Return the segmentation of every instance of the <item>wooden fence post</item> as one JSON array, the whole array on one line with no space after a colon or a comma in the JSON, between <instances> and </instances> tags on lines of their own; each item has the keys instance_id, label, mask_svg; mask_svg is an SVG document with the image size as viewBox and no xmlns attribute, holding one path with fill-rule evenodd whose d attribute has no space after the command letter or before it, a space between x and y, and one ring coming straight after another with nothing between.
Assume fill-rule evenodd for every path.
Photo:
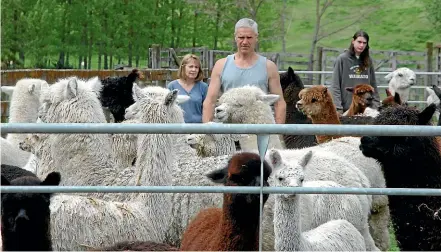
<instances>
[{"instance_id":1,"label":"wooden fence post","mask_svg":"<svg viewBox=\"0 0 441 252\"><path fill-rule=\"evenodd\" d=\"M426 71L428 72L432 72L433 70L433 64L432 66L433 58L433 42L427 42L426 45ZM432 85L432 76L426 75L424 79L425 83L425 86L429 86Z\"/></svg>"},{"instance_id":2,"label":"wooden fence post","mask_svg":"<svg viewBox=\"0 0 441 252\"><path fill-rule=\"evenodd\" d=\"M319 46L317 46L317 50L316 54L317 58L317 71L322 71L323 67L322 63L323 55L323 47ZM324 78L323 74L318 74L317 79L320 84L324 83L323 77Z\"/></svg>"},{"instance_id":3,"label":"wooden fence post","mask_svg":"<svg viewBox=\"0 0 441 252\"><path fill-rule=\"evenodd\" d=\"M153 46L152 44L151 59L151 68L154 69L160 69L161 67L161 49L160 45L156 44L154 44Z\"/></svg>"}]
</instances>

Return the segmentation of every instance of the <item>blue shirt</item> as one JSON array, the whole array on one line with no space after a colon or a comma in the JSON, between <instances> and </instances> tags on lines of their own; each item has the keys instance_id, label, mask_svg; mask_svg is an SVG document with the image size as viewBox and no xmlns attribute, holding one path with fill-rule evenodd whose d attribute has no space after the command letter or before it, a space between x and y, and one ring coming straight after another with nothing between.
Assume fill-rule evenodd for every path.
<instances>
[{"instance_id":1,"label":"blue shirt","mask_svg":"<svg viewBox=\"0 0 441 252\"><path fill-rule=\"evenodd\" d=\"M184 110L184 119L185 123L202 123L202 117L203 103L205 99L207 94L208 86L205 82L200 81L195 83L191 90L188 92L179 84L178 80L174 80L167 85L168 90L172 90L176 89L180 92L177 93L181 95L186 95L191 98L187 101L179 105Z\"/></svg>"}]
</instances>

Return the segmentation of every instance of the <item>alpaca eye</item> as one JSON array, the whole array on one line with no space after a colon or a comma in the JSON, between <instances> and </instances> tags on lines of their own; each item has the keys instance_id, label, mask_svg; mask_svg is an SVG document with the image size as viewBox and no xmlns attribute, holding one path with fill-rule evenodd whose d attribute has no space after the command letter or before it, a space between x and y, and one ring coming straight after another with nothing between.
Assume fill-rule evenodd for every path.
<instances>
[{"instance_id":1,"label":"alpaca eye","mask_svg":"<svg viewBox=\"0 0 441 252\"><path fill-rule=\"evenodd\" d=\"M313 103L317 101L314 97L311 101Z\"/></svg>"},{"instance_id":2,"label":"alpaca eye","mask_svg":"<svg viewBox=\"0 0 441 252\"><path fill-rule=\"evenodd\" d=\"M278 177L279 182L280 181L283 181L283 178L282 177Z\"/></svg>"},{"instance_id":3,"label":"alpaca eye","mask_svg":"<svg viewBox=\"0 0 441 252\"><path fill-rule=\"evenodd\" d=\"M399 73L398 75L399 77L403 77L403 74Z\"/></svg>"}]
</instances>

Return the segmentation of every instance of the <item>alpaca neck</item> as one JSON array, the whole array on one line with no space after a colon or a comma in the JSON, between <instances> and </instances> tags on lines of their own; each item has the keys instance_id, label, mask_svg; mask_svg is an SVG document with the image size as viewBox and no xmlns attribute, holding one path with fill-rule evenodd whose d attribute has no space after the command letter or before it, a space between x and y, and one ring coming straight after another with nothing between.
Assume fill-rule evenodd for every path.
<instances>
[{"instance_id":1,"label":"alpaca neck","mask_svg":"<svg viewBox=\"0 0 441 252\"><path fill-rule=\"evenodd\" d=\"M332 102L325 104L325 106L322 106L322 110L319 116L312 116L311 119L313 124L341 124L340 119L339 121L339 116L333 103ZM324 143L336 138L340 138L342 136L334 135L316 135L317 141L319 143Z\"/></svg>"},{"instance_id":2,"label":"alpaca neck","mask_svg":"<svg viewBox=\"0 0 441 252\"><path fill-rule=\"evenodd\" d=\"M221 244L218 250L225 251L241 251L245 250L250 251L254 251L258 250L259 236L259 201L255 200L248 205L243 198L236 200L232 200L232 194L225 194L223 202L223 213L221 218L220 227Z\"/></svg>"},{"instance_id":3,"label":"alpaca neck","mask_svg":"<svg viewBox=\"0 0 441 252\"><path fill-rule=\"evenodd\" d=\"M43 222L33 224L33 226L28 226L20 228L13 232L5 228L5 224L7 220L2 219L1 231L1 235L3 244L2 250L5 251L52 251L52 244L50 232L49 215L48 218Z\"/></svg>"},{"instance_id":4,"label":"alpaca neck","mask_svg":"<svg viewBox=\"0 0 441 252\"><path fill-rule=\"evenodd\" d=\"M138 137L138 143L136 164L135 185L142 186L171 186L173 181L172 173L175 163L173 156L173 148L172 135L168 134L149 134ZM150 193L140 193L134 201L148 212L147 216L155 218L151 221L152 229L156 231L152 233L154 241L163 241L169 229L172 219L172 194Z\"/></svg>"},{"instance_id":5,"label":"alpaca neck","mask_svg":"<svg viewBox=\"0 0 441 252\"><path fill-rule=\"evenodd\" d=\"M297 251L301 250L301 226L300 205L299 203L300 199L300 195L292 196L288 199L283 196L279 195L275 195L275 199L274 214L275 218L274 221L275 243L275 250L279 251L280 250L286 251L289 250L293 251Z\"/></svg>"},{"instance_id":6,"label":"alpaca neck","mask_svg":"<svg viewBox=\"0 0 441 252\"><path fill-rule=\"evenodd\" d=\"M366 107L367 106L363 106L357 102L356 103L354 99L353 98L353 102L352 102L350 107L346 113L346 116L353 116L358 114L362 114L364 111Z\"/></svg>"}]
</instances>

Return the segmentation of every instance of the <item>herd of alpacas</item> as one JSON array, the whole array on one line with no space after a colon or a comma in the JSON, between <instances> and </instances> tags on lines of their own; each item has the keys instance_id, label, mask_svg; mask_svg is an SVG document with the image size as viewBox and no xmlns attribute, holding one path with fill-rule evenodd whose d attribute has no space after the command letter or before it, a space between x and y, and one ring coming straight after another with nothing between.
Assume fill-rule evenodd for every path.
<instances>
[{"instance_id":1,"label":"herd of alpacas","mask_svg":"<svg viewBox=\"0 0 441 252\"><path fill-rule=\"evenodd\" d=\"M263 175L255 135L238 134L9 134L1 142L1 185L130 186L214 186L346 187L369 188L441 188L441 138L426 136L343 136L271 135L263 164ZM147 251L182 250L243 250L254 251L259 249L260 194L208 193L69 193L2 193L1 234L3 250L102 250ZM390 247L389 229L391 224L400 250L441 250L441 197L421 195L411 196L322 194L263 194L262 242L264 251L387 251ZM61 79L51 85L41 79L21 79L12 91L9 123L105 123L109 121L106 111L111 113L116 123L184 123L183 112L179 105L190 98L158 86L140 87L134 82L143 75L135 69L126 77L80 79L76 77ZM387 97L375 108L372 86L363 83L345 91L353 93L353 100L349 110L342 115L338 114L328 88L322 84L306 88L291 67L280 76L284 99L287 103L286 124L362 124L385 125L431 125L440 105L441 89L436 86L429 89L428 106L422 110L407 105L410 88L416 82L415 72L406 68L399 68L385 77L390 86L386 91ZM257 87L245 86L226 91L219 99L212 123L275 124L271 105L279 99L279 95L265 94ZM235 141L239 141L241 150L236 150Z\"/></svg>"}]
</instances>

